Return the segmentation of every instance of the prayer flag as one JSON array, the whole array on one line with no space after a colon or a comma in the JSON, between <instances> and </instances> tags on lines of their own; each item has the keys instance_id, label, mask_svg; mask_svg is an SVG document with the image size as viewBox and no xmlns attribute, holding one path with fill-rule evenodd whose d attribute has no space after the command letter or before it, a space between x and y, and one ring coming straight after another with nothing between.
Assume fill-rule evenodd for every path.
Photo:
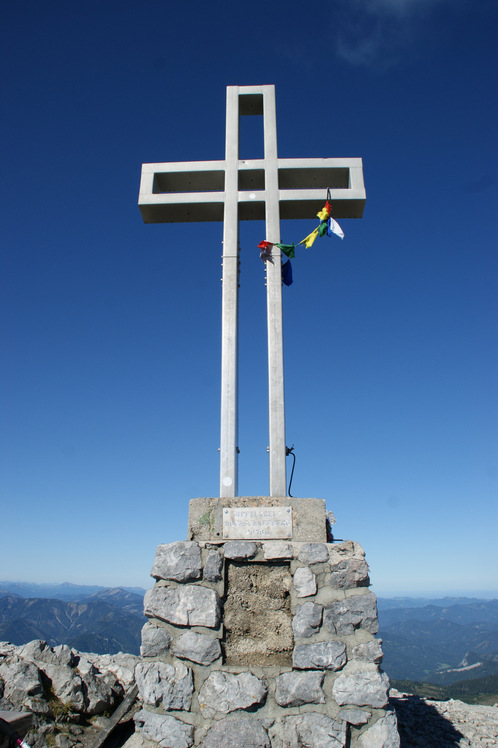
<instances>
[{"instance_id":1,"label":"prayer flag","mask_svg":"<svg viewBox=\"0 0 498 748\"><path fill-rule=\"evenodd\" d=\"M295 258L295 245L293 244L288 244L276 243L275 246L279 247L279 248L287 257L291 258Z\"/></svg>"},{"instance_id":2,"label":"prayer flag","mask_svg":"<svg viewBox=\"0 0 498 748\"><path fill-rule=\"evenodd\" d=\"M292 268L290 260L286 260L286 262L282 263L281 270L282 281L286 286L290 286L293 281L292 272Z\"/></svg>"},{"instance_id":3,"label":"prayer flag","mask_svg":"<svg viewBox=\"0 0 498 748\"><path fill-rule=\"evenodd\" d=\"M308 248L310 249L318 235L318 228L317 228L312 232L304 239L299 242L299 244L303 244Z\"/></svg>"},{"instance_id":4,"label":"prayer flag","mask_svg":"<svg viewBox=\"0 0 498 748\"><path fill-rule=\"evenodd\" d=\"M344 233L338 223L331 217L327 221L327 233L329 237L333 233L337 235L341 238L344 238Z\"/></svg>"}]
</instances>

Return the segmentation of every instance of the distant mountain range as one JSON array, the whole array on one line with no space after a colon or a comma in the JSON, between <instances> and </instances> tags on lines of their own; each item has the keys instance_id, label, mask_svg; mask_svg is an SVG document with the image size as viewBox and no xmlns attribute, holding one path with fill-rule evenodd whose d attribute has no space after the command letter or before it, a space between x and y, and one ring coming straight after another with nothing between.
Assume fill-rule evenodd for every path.
<instances>
[{"instance_id":1,"label":"distant mountain range","mask_svg":"<svg viewBox=\"0 0 498 748\"><path fill-rule=\"evenodd\" d=\"M464 680L487 678L498 675L498 600L448 597L439 599L419 598L378 598L379 622L379 637L383 640L384 668L392 680L425 682L445 686ZM111 588L70 584L46 585L0 581L0 639L19 645L38 638L46 640L52 646L63 642L81 651L113 654L119 651L139 654L142 625L146 620L143 614L143 597L145 590L141 588Z\"/></svg>"},{"instance_id":2,"label":"distant mountain range","mask_svg":"<svg viewBox=\"0 0 498 748\"><path fill-rule=\"evenodd\" d=\"M40 585L21 585L5 582L0 582L0 640L19 645L35 639L43 639L51 645L66 644L78 650L103 654L114 654L120 651L139 655L141 631L146 619L143 613L143 590L140 595L121 588L98 588L73 585L59 585L66 599L48 597L49 593L58 588L42 585L45 596L22 598L18 591L11 593L10 586L18 590L22 586L24 591L39 592Z\"/></svg>"},{"instance_id":3,"label":"distant mountain range","mask_svg":"<svg viewBox=\"0 0 498 748\"><path fill-rule=\"evenodd\" d=\"M379 636L383 642L384 658L383 667L393 680L423 681L447 686L457 681L498 675L498 600L487 600L464 598L448 598L426 601L420 606L398 606L395 601L380 598L378 602L379 614Z\"/></svg>"},{"instance_id":4,"label":"distant mountain range","mask_svg":"<svg viewBox=\"0 0 498 748\"><path fill-rule=\"evenodd\" d=\"M24 598L46 598L71 601L76 601L83 598L100 593L106 592L110 589L117 589L135 594L143 597L145 589L138 587L131 587L109 588L104 586L86 585L78 585L66 582L58 584L45 584L22 582L0 581L0 595L8 593L12 595L17 595Z\"/></svg>"}]
</instances>

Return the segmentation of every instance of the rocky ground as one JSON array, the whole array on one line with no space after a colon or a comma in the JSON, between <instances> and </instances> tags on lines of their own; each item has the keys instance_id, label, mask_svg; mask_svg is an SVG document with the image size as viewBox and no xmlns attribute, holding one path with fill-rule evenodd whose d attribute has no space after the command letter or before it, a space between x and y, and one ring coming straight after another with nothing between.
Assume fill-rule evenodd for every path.
<instances>
[{"instance_id":1,"label":"rocky ground","mask_svg":"<svg viewBox=\"0 0 498 748\"><path fill-rule=\"evenodd\" d=\"M127 693L131 692L134 686L134 669L139 658L129 654L103 655L77 652L65 646L52 648L42 641L34 641L20 647L0 642L0 710L31 711L34 715L34 727L25 738L31 748L92 748L98 744L105 748L157 748L154 744L133 732L133 714L140 705L131 706L123 716L121 722L104 743L102 739L110 726L110 718ZM427 700L411 694L404 694L392 689L390 693L391 701L397 715L402 748L485 748L498 745L498 706L472 706L456 700L441 702Z\"/></svg>"}]
</instances>

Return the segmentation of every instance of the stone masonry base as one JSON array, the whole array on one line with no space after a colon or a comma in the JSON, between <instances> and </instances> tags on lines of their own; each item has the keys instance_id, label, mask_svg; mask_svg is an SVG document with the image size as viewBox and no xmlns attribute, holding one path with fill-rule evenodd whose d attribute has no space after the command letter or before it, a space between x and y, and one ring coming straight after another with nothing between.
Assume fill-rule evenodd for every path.
<instances>
[{"instance_id":1,"label":"stone masonry base","mask_svg":"<svg viewBox=\"0 0 498 748\"><path fill-rule=\"evenodd\" d=\"M141 660L135 672L142 708L134 718L144 737L165 748L399 748L395 714L387 708L389 680L380 668L382 656L381 642L373 637L378 630L376 597L369 589L368 567L361 546L355 542L308 542L292 540L220 540L215 523L211 522L211 538L205 538L206 525L201 522L203 539L196 538L189 522L189 540L158 546L151 574L157 582L145 599L145 613L149 620L142 630ZM323 527L316 528L318 537L326 537L324 504Z\"/></svg>"}]
</instances>

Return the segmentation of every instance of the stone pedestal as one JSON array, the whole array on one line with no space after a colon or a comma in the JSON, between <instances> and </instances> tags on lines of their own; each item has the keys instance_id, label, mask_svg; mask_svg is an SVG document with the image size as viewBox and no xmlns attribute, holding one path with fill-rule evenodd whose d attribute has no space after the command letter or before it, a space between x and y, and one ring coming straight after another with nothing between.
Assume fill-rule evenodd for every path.
<instances>
[{"instance_id":1,"label":"stone pedestal","mask_svg":"<svg viewBox=\"0 0 498 748\"><path fill-rule=\"evenodd\" d=\"M242 497L231 499L195 499L190 502L188 541L158 546L152 573L157 582L145 599L145 613L149 619L142 632L141 662L135 671L142 707L135 719L143 735L163 748L343 748L398 748L399 741L394 712L387 710L389 680L379 667L382 657L381 643L373 637L378 630L376 596L368 589L369 577L363 550L355 541L327 542L325 502L317 499Z\"/></svg>"}]
</instances>

